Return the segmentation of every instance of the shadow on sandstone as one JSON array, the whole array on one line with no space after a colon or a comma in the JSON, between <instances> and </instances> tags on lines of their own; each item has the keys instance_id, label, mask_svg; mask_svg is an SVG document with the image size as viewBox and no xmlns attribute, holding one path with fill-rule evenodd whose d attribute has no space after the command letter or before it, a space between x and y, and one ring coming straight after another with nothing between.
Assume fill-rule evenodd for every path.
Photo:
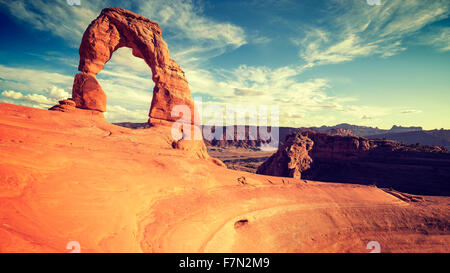
<instances>
[{"instance_id":1,"label":"shadow on sandstone","mask_svg":"<svg viewBox=\"0 0 450 273\"><path fill-rule=\"evenodd\" d=\"M381 188L391 188L399 191L413 194L450 196L450 151L437 146L406 145L394 141L384 140L375 140L354 136L339 136L309 131L290 133L276 153L269 158L258 168L257 173L262 174L298 178L328 182L338 182L368 185L374 185Z\"/></svg>"}]
</instances>

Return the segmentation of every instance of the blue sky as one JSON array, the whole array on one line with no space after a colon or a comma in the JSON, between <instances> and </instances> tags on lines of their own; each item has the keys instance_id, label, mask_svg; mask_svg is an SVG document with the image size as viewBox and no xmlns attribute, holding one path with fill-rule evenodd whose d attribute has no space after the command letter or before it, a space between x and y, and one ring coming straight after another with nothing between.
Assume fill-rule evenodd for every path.
<instances>
[{"instance_id":1,"label":"blue sky","mask_svg":"<svg viewBox=\"0 0 450 273\"><path fill-rule=\"evenodd\" d=\"M62 98L70 97L73 80L79 60L78 49L83 32L105 7L121 7L131 10L159 23L173 59L177 61L185 71L193 96L202 99L204 105L279 105L281 126L309 126L332 125L344 122L390 129L391 125L422 126L427 129L450 128L450 21L449 16L450 0L411 0L405 1L381 0L381 5L369 5L366 0L244 1L184 1L180 0L92 1L81 0L81 6L69 6L66 1L8 1L0 0L0 36L0 101L47 109ZM129 48L120 48L97 76L108 97L106 118L111 121L146 122L154 84L151 79L151 72L143 60L133 57Z\"/></svg>"}]
</instances>

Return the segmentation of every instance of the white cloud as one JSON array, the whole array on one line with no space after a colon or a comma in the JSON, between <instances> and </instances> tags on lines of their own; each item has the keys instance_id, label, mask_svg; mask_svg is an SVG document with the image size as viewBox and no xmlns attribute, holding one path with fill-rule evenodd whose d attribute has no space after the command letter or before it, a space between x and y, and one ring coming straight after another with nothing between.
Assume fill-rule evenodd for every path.
<instances>
[{"instance_id":1,"label":"white cloud","mask_svg":"<svg viewBox=\"0 0 450 273\"><path fill-rule=\"evenodd\" d=\"M148 1L139 1L139 13L159 23L163 30L163 36L166 41L170 41L169 47L173 53L172 58L182 65L185 65L212 57L220 55L230 49L235 49L247 43L247 38L244 29L231 23L218 21L204 15L200 6L194 5L193 1L173 0L160 0Z\"/></svg>"},{"instance_id":2,"label":"white cloud","mask_svg":"<svg viewBox=\"0 0 450 273\"><path fill-rule=\"evenodd\" d=\"M440 50L441 51L449 51L450 49L450 27L434 27L436 28L431 28L429 32L427 34L423 35L418 39L420 43L432 46Z\"/></svg>"},{"instance_id":3,"label":"white cloud","mask_svg":"<svg viewBox=\"0 0 450 273\"><path fill-rule=\"evenodd\" d=\"M118 105L108 105L107 112L105 112L105 117L108 121L113 122L146 122L148 119L148 110L131 110Z\"/></svg>"},{"instance_id":4,"label":"white cloud","mask_svg":"<svg viewBox=\"0 0 450 273\"><path fill-rule=\"evenodd\" d=\"M55 86L51 86L51 87L47 89L47 91L49 95L49 97L53 99L60 100L66 99L70 97L71 97L71 95L63 89Z\"/></svg>"},{"instance_id":5,"label":"white cloud","mask_svg":"<svg viewBox=\"0 0 450 273\"><path fill-rule=\"evenodd\" d=\"M351 34L343 40L331 46L324 50L319 49L318 41L311 43L301 55L307 62L321 64L338 63L352 60L356 57L362 56L366 56L372 53L374 49L378 46L374 44L361 44L360 38L354 34Z\"/></svg>"},{"instance_id":6,"label":"white cloud","mask_svg":"<svg viewBox=\"0 0 450 273\"><path fill-rule=\"evenodd\" d=\"M266 44L272 41L273 40L267 37L262 36L258 36L256 37L255 37L251 39L251 43L256 44Z\"/></svg>"},{"instance_id":7,"label":"white cloud","mask_svg":"<svg viewBox=\"0 0 450 273\"><path fill-rule=\"evenodd\" d=\"M43 108L57 104L58 100L65 99L72 96L66 90L71 90L73 81L73 77L57 73L44 71L40 69L36 70L34 69L16 68L0 65L0 69L1 87L8 90L2 92L2 98L5 99L19 100L27 106L33 106Z\"/></svg>"},{"instance_id":8,"label":"white cloud","mask_svg":"<svg viewBox=\"0 0 450 273\"><path fill-rule=\"evenodd\" d=\"M9 91L4 91L1 93L2 97L9 98L14 100L18 100L23 98L23 94L22 93L11 90L7 90Z\"/></svg>"},{"instance_id":9,"label":"white cloud","mask_svg":"<svg viewBox=\"0 0 450 273\"><path fill-rule=\"evenodd\" d=\"M120 7L132 10L160 24L163 30L163 38L168 41L176 61L182 64L198 60L199 55L204 58L220 55L229 49L235 49L247 43L245 31L240 27L228 22L221 22L205 16L199 6L188 0L140 0L132 2L122 2ZM30 1L13 0L0 3L8 9L10 14L25 22L38 30L47 31L69 42L69 45L75 48L79 46L83 33L88 26L100 13L101 9L110 6L116 6L113 1L85 1L79 6L70 6L64 1L52 1L36 0ZM186 51L186 47L193 50Z\"/></svg>"},{"instance_id":10,"label":"white cloud","mask_svg":"<svg viewBox=\"0 0 450 273\"><path fill-rule=\"evenodd\" d=\"M46 106L50 106L55 104L55 102L42 95L38 94L27 94L25 95L20 92L12 91L14 90L10 90L8 91L3 91L1 94L2 97L11 99L16 100L20 100L29 102L34 103L40 106L42 105L46 107Z\"/></svg>"},{"instance_id":11,"label":"white cloud","mask_svg":"<svg viewBox=\"0 0 450 273\"><path fill-rule=\"evenodd\" d=\"M104 68L97 76L98 81L107 95L108 100L108 104L107 108L109 109L109 105L122 105L130 108L149 109L152 97L152 92L154 87L154 83L152 79L152 73L150 69L143 59L132 56L132 50L128 48L119 48L113 55L110 61L106 64Z\"/></svg>"},{"instance_id":12,"label":"white cloud","mask_svg":"<svg viewBox=\"0 0 450 273\"><path fill-rule=\"evenodd\" d=\"M369 6L363 1L335 1L342 7L328 17L331 29L312 27L303 35L290 40L300 48L300 55L308 63L303 67L285 66L274 68L242 65L230 70L214 69L201 69L199 64L230 49L235 49L247 43L267 43L271 39L264 37L251 37L239 26L209 18L191 1L172 0L168 1L159 0L137 2L135 11L161 24L164 39L168 42L173 57L185 70L192 92L205 94L213 97L213 103L222 105L235 103L248 104L279 104L284 124L309 123L313 125L329 123L344 117L349 121L360 121L362 117L370 117L372 122L389 113L389 109L363 106L354 98L336 95L331 96L328 91L333 88L327 78L299 79L303 69L319 64L338 63L376 54L387 58L405 50L404 38L418 31L425 26L447 15L449 3L444 1L390 1L381 6ZM133 57L130 49L119 49L97 77L108 97L107 118L113 121L146 121L154 84L150 70L143 60ZM48 31L68 41L74 47L78 47L83 32L88 25L110 1L83 1L80 7L66 5L65 1L52 3L41 0L1 2L8 8L10 13L38 29ZM4 99L40 104L69 96L73 81L73 75L69 76L37 69L12 68L0 65L0 76L3 89L21 93L5 93ZM448 29L428 38L430 44L438 44L443 51L448 47ZM130 3L122 2L123 8L130 8ZM255 96L236 96L243 93ZM12 97L22 96L19 100Z\"/></svg>"},{"instance_id":13,"label":"white cloud","mask_svg":"<svg viewBox=\"0 0 450 273\"><path fill-rule=\"evenodd\" d=\"M136 115L143 113L140 120L148 118L148 111L150 106L154 84L152 80L152 75L150 70L143 60L132 56L131 50L126 47L115 52L110 62L107 63L104 70L98 75L98 80L107 95L108 101L107 110L110 111L110 105L120 105L129 109L134 109L126 112L113 107L112 112L109 116L117 120L126 121L126 117L134 118L132 120L139 120ZM50 72L39 69L17 68L0 65L1 88L7 90L2 93L0 100L5 102L40 108L45 108L57 104L58 100L65 99L71 96L71 92L73 81L73 76ZM118 115L124 113L124 117L122 120Z\"/></svg>"},{"instance_id":14,"label":"white cloud","mask_svg":"<svg viewBox=\"0 0 450 273\"><path fill-rule=\"evenodd\" d=\"M46 93L46 87L53 86L67 90L71 90L73 82L73 76L64 75L59 73L51 72L40 69L35 69L8 67L0 64L0 71L1 85L3 89L8 89L20 91L43 93Z\"/></svg>"},{"instance_id":15,"label":"white cloud","mask_svg":"<svg viewBox=\"0 0 450 273\"><path fill-rule=\"evenodd\" d=\"M299 80L299 76L303 70L291 67L283 67L272 69L265 67L243 66L230 71L209 71L200 69L188 71L187 76L189 80L191 91L195 93L204 94L206 98L213 97L210 101L203 100L204 107L212 104L221 106L232 105L258 106L263 105L269 106L278 105L280 110L280 123L285 126L303 126L307 124L314 125L333 122L338 117L346 117L352 120L360 120L363 112L370 113L376 116L381 116L388 110L360 106L358 101L354 98L345 96L330 96L327 91L332 88L328 80L323 78L304 80Z\"/></svg>"},{"instance_id":16,"label":"white cloud","mask_svg":"<svg viewBox=\"0 0 450 273\"><path fill-rule=\"evenodd\" d=\"M150 68L143 59L136 57L132 55L132 49L124 47L115 51L112 56L111 60L106 63L105 69L101 72L108 71L119 71L119 73L126 72L132 72L135 74L128 73L128 76L132 76L131 80L132 79L136 79L131 75L136 75L149 74L151 79L151 70Z\"/></svg>"},{"instance_id":17,"label":"white cloud","mask_svg":"<svg viewBox=\"0 0 450 273\"><path fill-rule=\"evenodd\" d=\"M42 95L36 94L30 94L26 95L22 98L28 101L33 102L40 104L49 105L54 105L55 103L55 102L46 97Z\"/></svg>"},{"instance_id":18,"label":"white cloud","mask_svg":"<svg viewBox=\"0 0 450 273\"><path fill-rule=\"evenodd\" d=\"M413 114L422 113L422 111L421 110L411 109L406 109L404 110L403 110L399 113L406 114Z\"/></svg>"},{"instance_id":19,"label":"white cloud","mask_svg":"<svg viewBox=\"0 0 450 273\"><path fill-rule=\"evenodd\" d=\"M430 24L447 17L450 4L448 1L421 1L417 0L405 1L395 0L383 2L382 6L371 6L362 1L337 1L330 1L330 5L337 6L336 13L331 12L327 17L329 28L325 29L312 27L304 33L303 40L296 37L291 38L291 42L300 47L299 56L307 61L305 68L317 65L339 63L349 61L359 57L377 54L383 57L392 56L406 49L403 44L403 40ZM446 41L448 46L448 34L444 33L436 39Z\"/></svg>"},{"instance_id":20,"label":"white cloud","mask_svg":"<svg viewBox=\"0 0 450 273\"><path fill-rule=\"evenodd\" d=\"M60 37L69 42L71 46L78 47L79 45L84 31L92 20L98 15L99 9L102 3L95 1L83 1L82 5L78 6L69 6L66 1L46 1L42 0L24 1L11 0L2 2L9 10L9 14L14 16L39 30L52 32L52 34Z\"/></svg>"},{"instance_id":21,"label":"white cloud","mask_svg":"<svg viewBox=\"0 0 450 273\"><path fill-rule=\"evenodd\" d=\"M239 96L256 96L263 95L265 93L264 91L248 89L239 88L235 88L234 91L234 95Z\"/></svg>"},{"instance_id":22,"label":"white cloud","mask_svg":"<svg viewBox=\"0 0 450 273\"><path fill-rule=\"evenodd\" d=\"M139 7L140 13L145 16L160 23L164 28L172 28L177 30L178 35L182 35L185 38L196 41L204 41L209 40L218 42L235 47L238 47L246 43L244 29L229 23L219 22L210 18L203 16L200 8L196 7L192 1L170 0L158 0L156 1L141 1Z\"/></svg>"}]
</instances>

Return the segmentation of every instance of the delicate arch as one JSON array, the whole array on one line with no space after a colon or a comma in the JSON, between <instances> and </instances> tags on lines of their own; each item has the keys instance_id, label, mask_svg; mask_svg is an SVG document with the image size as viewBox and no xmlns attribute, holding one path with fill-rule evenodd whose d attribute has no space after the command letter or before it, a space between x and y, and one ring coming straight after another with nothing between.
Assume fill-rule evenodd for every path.
<instances>
[{"instance_id":1,"label":"delicate arch","mask_svg":"<svg viewBox=\"0 0 450 273\"><path fill-rule=\"evenodd\" d=\"M149 115L150 119L159 119L169 121L175 121L180 118L171 116L171 109L176 105L187 105L191 110L191 117L182 117L188 122L194 121L194 105L187 81L182 69L175 61L171 59L169 50L161 35L161 29L158 24L144 17L124 9L114 8L105 8L101 13L88 27L83 36L79 50L80 60L78 69L80 73L75 76L72 94L72 98L76 103L76 107L104 112L106 111L106 96L97 80L96 76L110 59L114 51L122 47L130 47L134 56L144 59L152 72L152 78L155 84Z\"/></svg>"}]
</instances>

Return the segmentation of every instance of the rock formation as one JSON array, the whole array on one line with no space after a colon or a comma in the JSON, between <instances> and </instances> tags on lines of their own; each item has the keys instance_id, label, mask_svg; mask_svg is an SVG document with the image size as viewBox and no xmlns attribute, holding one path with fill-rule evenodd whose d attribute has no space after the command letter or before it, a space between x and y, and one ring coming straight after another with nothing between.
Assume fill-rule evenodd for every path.
<instances>
[{"instance_id":1,"label":"rock formation","mask_svg":"<svg viewBox=\"0 0 450 273\"><path fill-rule=\"evenodd\" d=\"M270 157L258 168L257 173L261 174L299 178L321 181L327 181L373 185L418 194L441 195L450 195L450 152L439 147L407 145L387 140L373 140L362 137L350 136L333 136L328 134L311 131L304 131L291 134L286 137L285 144L281 146L275 154ZM307 149L302 147L312 147Z\"/></svg>"},{"instance_id":2,"label":"rock formation","mask_svg":"<svg viewBox=\"0 0 450 273\"><path fill-rule=\"evenodd\" d=\"M222 133L222 139L217 139L215 134L211 129L212 126L204 125L203 128L204 140L207 146L211 146L223 148L226 147L234 147L250 149L260 149L261 147L270 146L277 148L280 141L282 143L288 134L299 130L304 131L312 131L308 128L276 127L272 127L270 132L263 132L268 128L261 128L257 126L248 126L238 125L217 127ZM351 130L339 128L334 128L324 131L326 134L344 136L355 136ZM234 136L230 139L226 138L229 132ZM278 130L278 134L272 134L272 131ZM240 129L244 136L237 133ZM262 136L259 134L265 134Z\"/></svg>"},{"instance_id":3,"label":"rock formation","mask_svg":"<svg viewBox=\"0 0 450 273\"><path fill-rule=\"evenodd\" d=\"M450 252L449 197L426 196L418 197L392 191L384 191L376 187L341 183L328 183L259 175L226 169L213 162L194 155L185 142L176 142L183 149L174 149L167 135L171 128L166 126L154 126L147 130L134 130L113 125L105 121L99 111L75 108L65 113L0 103L0 239L0 252L70 252L69 243L75 241L79 243L81 253L100 252L188 252L235 252L239 253L254 252L268 253L275 252L369 252L367 245L370 240L380 242L382 252Z\"/></svg>"},{"instance_id":4,"label":"rock formation","mask_svg":"<svg viewBox=\"0 0 450 273\"><path fill-rule=\"evenodd\" d=\"M258 149L262 146L269 144L278 145L278 140L276 140L272 141L272 137L271 133L266 132L262 129L256 126L241 125L227 126L217 126L203 125L202 128L203 137L206 145L210 146L221 147L227 147L231 146L240 148L253 149ZM219 135L221 131L221 138ZM263 137L259 135L264 134Z\"/></svg>"},{"instance_id":5,"label":"rock formation","mask_svg":"<svg viewBox=\"0 0 450 273\"><path fill-rule=\"evenodd\" d=\"M88 27L85 32L79 49L80 59L78 70L81 72L75 75L72 93L72 98L60 101L58 105L53 106L49 110L80 113L98 116L102 116L106 109L107 98L105 93L97 80L96 76L110 59L114 51L122 47L128 47L132 49L132 54L136 57L144 59L151 70L155 84L147 127L160 125L173 128L166 133L174 138L174 134L180 134L181 138L176 139L170 144L172 148L187 151L198 158L212 160L216 165L225 166L222 162L209 156L199 128L199 122L186 78L182 69L175 61L171 59L169 50L161 35L161 30L158 24L144 17L124 9L116 8L105 8L101 13ZM175 120L182 123L174 124ZM178 109L174 106L183 106ZM178 125L174 130L174 125Z\"/></svg>"},{"instance_id":6,"label":"rock formation","mask_svg":"<svg viewBox=\"0 0 450 273\"><path fill-rule=\"evenodd\" d=\"M257 173L260 174L264 174L276 176L291 177L299 179L301 178L301 172L309 169L313 159L307 153L312 149L314 144L313 141L299 133L295 134L289 134L286 138L284 143L279 147L278 151L274 154L258 168Z\"/></svg>"},{"instance_id":7,"label":"rock formation","mask_svg":"<svg viewBox=\"0 0 450 273\"><path fill-rule=\"evenodd\" d=\"M80 108L99 111L102 112L106 112L106 107L107 99L106 95L102 89L95 76L91 74L87 73L78 73L75 77L72 91L72 95L73 99L76 103L76 105Z\"/></svg>"},{"instance_id":8,"label":"rock formation","mask_svg":"<svg viewBox=\"0 0 450 273\"><path fill-rule=\"evenodd\" d=\"M337 128L333 128L325 132L330 135L347 136L355 136L355 134L349 129Z\"/></svg>"},{"instance_id":9,"label":"rock formation","mask_svg":"<svg viewBox=\"0 0 450 273\"><path fill-rule=\"evenodd\" d=\"M155 83L149 117L149 123L153 120L175 121L181 118L177 116L171 117L171 111L175 105L186 105L190 111L191 116L182 117L183 122L194 123L194 104L184 72L176 62L171 59L168 47L162 38L161 29L158 24L144 17L124 9L116 8L105 8L101 13L89 26L84 33L79 50L80 60L78 69L80 73L75 76L72 93L72 97L78 108L94 110L102 112L106 112L106 95L95 77L110 59L114 51L122 47L131 47L133 55L144 60L150 68L152 73L152 78Z\"/></svg>"},{"instance_id":10,"label":"rock formation","mask_svg":"<svg viewBox=\"0 0 450 273\"><path fill-rule=\"evenodd\" d=\"M71 99L61 100L60 100L58 105L52 107L48 109L54 111L59 111L64 112L72 110L76 108L76 103L70 98Z\"/></svg>"}]
</instances>

